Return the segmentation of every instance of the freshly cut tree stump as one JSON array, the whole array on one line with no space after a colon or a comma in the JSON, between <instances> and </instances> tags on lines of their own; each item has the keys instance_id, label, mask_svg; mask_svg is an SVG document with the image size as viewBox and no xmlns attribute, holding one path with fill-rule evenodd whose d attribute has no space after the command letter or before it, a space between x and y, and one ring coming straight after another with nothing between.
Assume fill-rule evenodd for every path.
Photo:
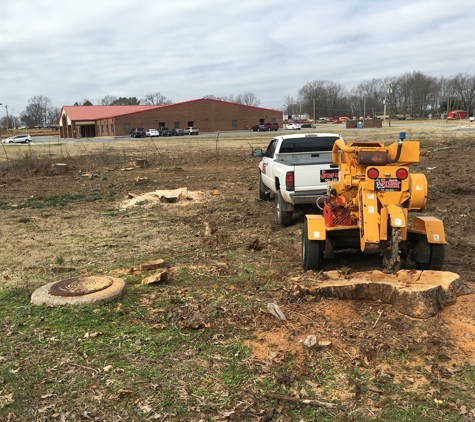
<instances>
[{"instance_id":1,"label":"freshly cut tree stump","mask_svg":"<svg viewBox=\"0 0 475 422\"><path fill-rule=\"evenodd\" d=\"M296 297L308 295L318 297L328 297L347 300L376 300L393 305L395 309L403 314L417 318L427 318L431 317L448 305L455 303L457 296L468 294L472 292L465 282L456 273L441 271L434 271L402 270L394 274L387 274L380 271L357 272L349 274L342 273L338 271L331 271L323 273L323 280L307 278L305 280L291 281L290 285Z\"/></svg>"}]
</instances>

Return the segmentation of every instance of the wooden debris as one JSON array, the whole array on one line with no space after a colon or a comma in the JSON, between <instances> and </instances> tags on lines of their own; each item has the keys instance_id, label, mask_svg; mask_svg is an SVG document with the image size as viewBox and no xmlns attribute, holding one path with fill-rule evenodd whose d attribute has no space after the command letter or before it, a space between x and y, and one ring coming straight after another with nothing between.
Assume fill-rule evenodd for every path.
<instances>
[{"instance_id":1,"label":"wooden debris","mask_svg":"<svg viewBox=\"0 0 475 422\"><path fill-rule=\"evenodd\" d=\"M305 340L301 341L303 346L304 346L310 349L315 347L318 343L317 337L314 335L309 335Z\"/></svg>"},{"instance_id":2,"label":"wooden debris","mask_svg":"<svg viewBox=\"0 0 475 422\"><path fill-rule=\"evenodd\" d=\"M266 393L265 396L272 399L290 401L296 402L302 404L319 406L324 408L344 411L348 408L344 405L339 405L334 403L324 402L319 400L309 399L303 399L296 397L282 395L271 393Z\"/></svg>"},{"instance_id":3,"label":"wooden debris","mask_svg":"<svg viewBox=\"0 0 475 422\"><path fill-rule=\"evenodd\" d=\"M167 280L168 273L166 269L162 271L154 274L142 280L141 284L150 284L164 282Z\"/></svg>"},{"instance_id":4,"label":"wooden debris","mask_svg":"<svg viewBox=\"0 0 475 422\"><path fill-rule=\"evenodd\" d=\"M56 171L61 172L59 173L64 173L68 171L69 171L69 166L65 163L56 163L52 165L52 168Z\"/></svg>"},{"instance_id":5,"label":"wooden debris","mask_svg":"<svg viewBox=\"0 0 475 422\"><path fill-rule=\"evenodd\" d=\"M92 179L100 177L98 174L92 173L84 173L86 174L81 174L81 177L86 177L91 180Z\"/></svg>"},{"instance_id":6,"label":"wooden debris","mask_svg":"<svg viewBox=\"0 0 475 422\"><path fill-rule=\"evenodd\" d=\"M159 259L157 260L151 261L144 263L140 264L139 269L142 271L153 270L164 267L164 261L163 259Z\"/></svg>"},{"instance_id":7,"label":"wooden debris","mask_svg":"<svg viewBox=\"0 0 475 422\"><path fill-rule=\"evenodd\" d=\"M148 166L148 164L149 164L147 159L137 159L135 163L136 166L142 168L144 168Z\"/></svg>"}]
</instances>

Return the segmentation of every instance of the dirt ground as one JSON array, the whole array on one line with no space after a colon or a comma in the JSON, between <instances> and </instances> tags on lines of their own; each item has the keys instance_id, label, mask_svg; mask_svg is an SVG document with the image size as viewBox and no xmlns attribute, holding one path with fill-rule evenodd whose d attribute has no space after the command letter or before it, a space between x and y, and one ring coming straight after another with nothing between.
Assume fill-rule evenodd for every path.
<instances>
[{"instance_id":1,"label":"dirt ground","mask_svg":"<svg viewBox=\"0 0 475 422\"><path fill-rule=\"evenodd\" d=\"M27 286L52 280L51 272L56 266L73 267L85 274L117 274L120 270L153 259L172 260L174 266L194 265L215 266L222 264L245 267L249 265L267 266L269 277L283 286L272 295L268 293L261 300L279 303L290 324L283 325L268 315L255 328L256 341L250 344L257 358L278 360L308 334L315 333L319 339L332 341L331 353L343 360L359 359L366 363L381 348L422 349L432 356L449 356L448 368L467 362L475 362L475 295L463 296L436 316L427 320L415 320L399 314L388 305L377 302L349 302L325 299L318 302L294 301L287 289L289 280L302 275L300 264L300 240L303 215L295 213L293 226L282 228L275 224L273 203L258 201L258 159L251 157L251 147L265 147L272 136L259 134L241 138L211 139L177 139L118 142L114 144L89 144L45 146L8 146L9 164L5 160L0 175L0 199L2 251L0 258L0 287ZM429 132L415 129L408 132L407 138L422 141L421 162L411 169L427 175L429 188L428 206L424 213L444 220L448 243L444 269L459 274L471 288L475 287L473 272L475 238L474 211L475 135L462 132ZM346 252L323 264L323 270L346 269L381 269L381 258ZM166 203L150 197L130 205L129 198L160 189L179 189L185 192L177 203ZM397 141L397 132L348 132L344 140ZM40 208L33 206L39 201L66 194L83 195L90 200ZM137 159L148 159L145 169L135 165ZM67 163L67 172L52 164ZM413 380L412 386L416 389L420 380ZM421 362L405 362L410 366Z\"/></svg>"}]
</instances>

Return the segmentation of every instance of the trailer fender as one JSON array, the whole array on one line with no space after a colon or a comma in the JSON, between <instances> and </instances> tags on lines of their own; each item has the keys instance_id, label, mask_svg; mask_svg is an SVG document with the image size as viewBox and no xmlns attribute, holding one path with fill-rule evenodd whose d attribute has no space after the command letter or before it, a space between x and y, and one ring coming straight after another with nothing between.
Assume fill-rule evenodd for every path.
<instances>
[{"instance_id":1,"label":"trailer fender","mask_svg":"<svg viewBox=\"0 0 475 422\"><path fill-rule=\"evenodd\" d=\"M324 219L322 215L306 215L307 224L308 230L308 240L326 240L326 228Z\"/></svg>"},{"instance_id":2,"label":"trailer fender","mask_svg":"<svg viewBox=\"0 0 475 422\"><path fill-rule=\"evenodd\" d=\"M410 230L418 233L425 234L428 244L446 244L446 240L444 226L442 221L434 217L426 216L418 216L414 218L414 219Z\"/></svg>"}]
</instances>

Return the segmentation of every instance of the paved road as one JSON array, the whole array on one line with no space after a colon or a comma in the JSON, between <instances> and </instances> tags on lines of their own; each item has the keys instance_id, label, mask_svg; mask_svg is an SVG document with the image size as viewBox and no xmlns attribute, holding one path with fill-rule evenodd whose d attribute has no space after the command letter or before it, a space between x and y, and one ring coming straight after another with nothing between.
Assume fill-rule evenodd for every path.
<instances>
[{"instance_id":1,"label":"paved road","mask_svg":"<svg viewBox=\"0 0 475 422\"><path fill-rule=\"evenodd\" d=\"M459 131L473 133L475 132L475 123L465 122L461 124L457 124L453 122L448 123L445 121L391 121L391 128L386 121L383 125L384 131L392 130L397 131L404 131L409 129L416 130L447 131ZM363 133L374 133L383 130L376 128L354 129L347 129L344 124L335 125L329 124L319 124L316 129L303 129L299 131L286 130L281 129L276 132L261 132L243 131L219 132L219 137L235 137L253 135L253 136L269 138L270 136L297 133L310 133L316 131L321 132L323 131L331 133L343 133L347 131L357 131ZM104 137L73 139L63 139L58 136L41 136L39 137L34 137L34 143L39 144L62 143L69 143L78 142L86 144L91 143L107 143L127 140L134 141L134 139L127 136L119 137ZM190 140L198 138L214 138L218 135L216 131L211 133L202 133L196 136L157 138L153 138L155 142L160 142L160 140ZM136 141L143 141L149 138L143 138Z\"/></svg>"}]
</instances>

